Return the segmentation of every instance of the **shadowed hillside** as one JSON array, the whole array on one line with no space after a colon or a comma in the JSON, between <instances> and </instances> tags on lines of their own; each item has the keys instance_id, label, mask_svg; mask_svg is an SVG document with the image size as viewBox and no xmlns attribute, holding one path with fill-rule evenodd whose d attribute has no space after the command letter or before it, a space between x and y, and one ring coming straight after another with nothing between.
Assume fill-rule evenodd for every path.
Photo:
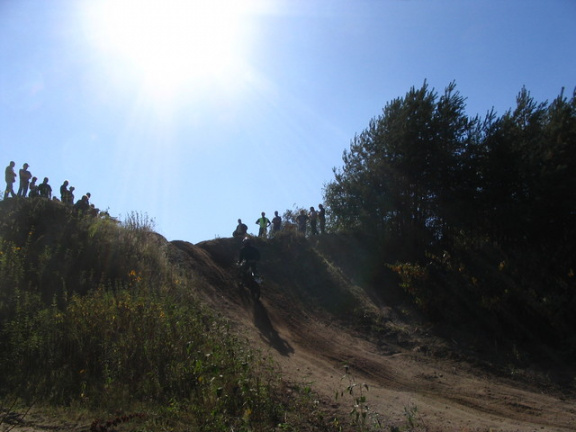
<instances>
[{"instance_id":1,"label":"shadowed hillside","mask_svg":"<svg viewBox=\"0 0 576 432\"><path fill-rule=\"evenodd\" d=\"M263 302L273 302L284 307L290 320L299 321L312 314L331 322L353 327L362 332L368 331L365 336L370 337L370 325L380 325L392 316L398 317L404 315L406 320L414 320L416 315L409 305L408 299L399 287L395 276L387 268L378 267L373 258L373 253L355 236L330 234L309 240L299 235L282 235L272 239L253 239L254 243L261 253L260 272L264 280L262 288ZM229 300L246 303L248 297L238 287L237 260L241 244L237 239L225 238L199 243L195 245L182 241L171 242L181 253L173 253L177 262L208 282L211 297L215 299L225 297Z\"/></svg>"}]
</instances>

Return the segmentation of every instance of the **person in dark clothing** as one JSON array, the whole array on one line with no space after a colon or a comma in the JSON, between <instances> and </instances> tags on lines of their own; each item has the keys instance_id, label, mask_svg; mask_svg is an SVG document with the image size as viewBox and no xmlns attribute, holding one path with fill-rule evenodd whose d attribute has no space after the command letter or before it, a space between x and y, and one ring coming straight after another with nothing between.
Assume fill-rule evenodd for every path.
<instances>
[{"instance_id":1,"label":"person in dark clothing","mask_svg":"<svg viewBox=\"0 0 576 432\"><path fill-rule=\"evenodd\" d=\"M40 197L42 197L50 199L52 196L52 189L50 185L48 183L49 180L46 176L43 181L38 187L38 192Z\"/></svg>"},{"instance_id":2,"label":"person in dark clothing","mask_svg":"<svg viewBox=\"0 0 576 432\"><path fill-rule=\"evenodd\" d=\"M299 215L296 217L296 221L298 226L298 232L304 235L306 234L306 227L308 219L308 214L307 216L305 210L301 210Z\"/></svg>"},{"instance_id":3,"label":"person in dark clothing","mask_svg":"<svg viewBox=\"0 0 576 432\"><path fill-rule=\"evenodd\" d=\"M273 219L272 220L272 233L274 234L280 231L281 229L282 220L280 216L278 215L278 211L275 211L274 213L275 215Z\"/></svg>"},{"instance_id":4,"label":"person in dark clothing","mask_svg":"<svg viewBox=\"0 0 576 432\"><path fill-rule=\"evenodd\" d=\"M15 162L11 161L9 165L6 167L5 172L6 190L5 188L4 199L5 199L10 195L13 197L17 196L16 195L13 189L13 182L14 184L16 178L16 174L14 170Z\"/></svg>"},{"instance_id":5,"label":"person in dark clothing","mask_svg":"<svg viewBox=\"0 0 576 432\"><path fill-rule=\"evenodd\" d=\"M326 217L325 213L325 209L322 204L319 204L318 219L319 221L320 233L323 234L325 233Z\"/></svg>"},{"instance_id":6,"label":"person in dark clothing","mask_svg":"<svg viewBox=\"0 0 576 432\"><path fill-rule=\"evenodd\" d=\"M69 201L69 192L68 187L69 183L68 180L65 180L62 185L61 184L60 191L61 201L64 203L68 203Z\"/></svg>"},{"instance_id":7,"label":"person in dark clothing","mask_svg":"<svg viewBox=\"0 0 576 432\"><path fill-rule=\"evenodd\" d=\"M257 272L257 264L260 259L260 253L258 249L254 247L250 238L246 236L243 240L239 255L239 264L244 273L245 272L252 271L256 276Z\"/></svg>"},{"instance_id":8,"label":"person in dark clothing","mask_svg":"<svg viewBox=\"0 0 576 432\"><path fill-rule=\"evenodd\" d=\"M32 176L28 169L29 165L26 163L24 163L22 168L19 171L19 188L16 196L26 197L28 193L29 185L30 180Z\"/></svg>"},{"instance_id":9,"label":"person in dark clothing","mask_svg":"<svg viewBox=\"0 0 576 432\"><path fill-rule=\"evenodd\" d=\"M66 204L73 205L74 203L74 193L75 187L71 186L70 185L67 196L67 200Z\"/></svg>"},{"instance_id":10,"label":"person in dark clothing","mask_svg":"<svg viewBox=\"0 0 576 432\"><path fill-rule=\"evenodd\" d=\"M236 228L233 233L233 237L236 238L242 239L246 236L248 227L247 226L247 225L242 222L241 219L238 219L238 224Z\"/></svg>"},{"instance_id":11,"label":"person in dark clothing","mask_svg":"<svg viewBox=\"0 0 576 432\"><path fill-rule=\"evenodd\" d=\"M37 197L39 196L38 185L36 184L37 178L38 177L32 177L32 179L29 186L29 197L32 198Z\"/></svg>"},{"instance_id":12,"label":"person in dark clothing","mask_svg":"<svg viewBox=\"0 0 576 432\"><path fill-rule=\"evenodd\" d=\"M81 199L77 201L74 205L74 209L80 213L88 213L90 210L90 206L87 195L83 195Z\"/></svg>"},{"instance_id":13,"label":"person in dark clothing","mask_svg":"<svg viewBox=\"0 0 576 432\"><path fill-rule=\"evenodd\" d=\"M309 216L310 225L311 229L311 233L312 235L316 235L318 234L317 227L317 213L314 208L315 207L310 207Z\"/></svg>"},{"instance_id":14,"label":"person in dark clothing","mask_svg":"<svg viewBox=\"0 0 576 432\"><path fill-rule=\"evenodd\" d=\"M240 278L239 282L240 286L246 288L250 291L251 295L254 300L259 300L261 293L261 279L258 273L257 264L260 259L260 253L258 249L253 246L250 238L246 237L243 241L243 244L239 256L239 260Z\"/></svg>"}]
</instances>

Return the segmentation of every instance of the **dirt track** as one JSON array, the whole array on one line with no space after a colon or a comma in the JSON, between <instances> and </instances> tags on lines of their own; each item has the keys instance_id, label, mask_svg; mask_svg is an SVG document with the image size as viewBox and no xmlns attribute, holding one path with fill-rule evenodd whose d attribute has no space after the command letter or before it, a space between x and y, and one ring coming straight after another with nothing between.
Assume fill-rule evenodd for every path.
<instances>
[{"instance_id":1,"label":"dirt track","mask_svg":"<svg viewBox=\"0 0 576 432\"><path fill-rule=\"evenodd\" d=\"M430 355L418 349L407 350L393 343L380 342L376 345L355 332L335 323L331 316L303 306L297 302L291 286L277 282L273 264L262 270L269 279L265 282L261 301L253 301L223 273L211 282L214 289L207 297L221 313L235 322L240 333L267 355L273 356L280 366L285 377L293 382L309 385L320 394L321 401L327 408L340 410L347 415L354 406L354 398L346 393L336 401L335 394L344 391L352 383L356 383L355 392L356 396L362 384L367 384L369 391L364 390L371 419L378 417L383 425L382 430L390 430L391 425L405 426L410 419L422 430L437 431L549 431L576 431L576 402L574 398L551 391L545 392L540 387L506 377L499 377L473 367L467 363ZM181 244L184 250L198 254L200 250L209 252L203 265L204 270L214 265L222 269L232 258L223 253L222 245L206 244L199 247ZM348 365L349 373L346 377L344 365Z\"/></svg>"}]
</instances>

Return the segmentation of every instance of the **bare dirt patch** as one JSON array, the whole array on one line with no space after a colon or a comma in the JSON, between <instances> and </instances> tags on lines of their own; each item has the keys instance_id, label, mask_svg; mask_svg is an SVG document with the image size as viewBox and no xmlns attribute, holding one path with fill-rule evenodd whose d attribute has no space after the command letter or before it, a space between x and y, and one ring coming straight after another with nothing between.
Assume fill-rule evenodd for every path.
<instances>
[{"instance_id":1,"label":"bare dirt patch","mask_svg":"<svg viewBox=\"0 0 576 432\"><path fill-rule=\"evenodd\" d=\"M334 269L306 268L292 252L296 247L303 256L322 249L321 245L292 245L288 254L285 246L261 243L264 257L262 272L265 279L261 301L254 301L233 282L232 273L225 285L215 286L207 298L214 308L234 322L239 332L266 355L273 356L287 380L311 386L319 395L320 403L345 415L354 409L354 397L345 392L349 385L356 384L355 391L363 384L369 412L380 420L384 431L395 425L407 425L408 420L422 430L451 431L558 431L576 431L576 400L568 385L563 389L538 382L490 372L454 355L435 355L448 349L445 342L422 329L422 323L417 322L411 327L401 320L395 323L395 307L359 288L349 276ZM360 308L388 317L390 326L398 325L399 331L390 338L374 339L347 325L334 314L327 312L331 309L352 314ZM224 239L192 246L207 251L214 265L224 274L229 270L226 266L233 263L236 244ZM304 262L319 265L321 258L308 255L303 258ZM354 294L352 298L342 291L345 283ZM349 311L341 304L342 298L349 303ZM344 392L344 396L336 399L335 395ZM397 343L409 339L410 343ZM324 308L316 307L323 302Z\"/></svg>"}]
</instances>

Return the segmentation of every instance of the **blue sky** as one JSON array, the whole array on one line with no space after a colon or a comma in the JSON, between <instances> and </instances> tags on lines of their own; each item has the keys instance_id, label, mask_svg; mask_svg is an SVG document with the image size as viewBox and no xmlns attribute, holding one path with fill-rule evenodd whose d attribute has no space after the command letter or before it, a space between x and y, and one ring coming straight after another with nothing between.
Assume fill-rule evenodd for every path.
<instances>
[{"instance_id":1,"label":"blue sky","mask_svg":"<svg viewBox=\"0 0 576 432\"><path fill-rule=\"evenodd\" d=\"M55 192L66 178L76 189L76 198L89 191L96 206L122 219L134 211L155 220L155 229L170 240L202 241L230 235L239 217L257 234L256 220L263 210L269 216L296 207L316 207L321 202L323 186L333 179L332 168L342 166L341 153L391 99L403 96L412 86L420 87L425 80L440 93L453 80L466 100L469 115L484 114L493 107L499 115L515 105L515 97L524 85L538 102L551 101L564 87L569 95L576 85L576 1L570 0L141 0L0 0L0 153L5 167L12 159L19 169L25 161L37 178L48 177Z\"/></svg>"}]
</instances>

